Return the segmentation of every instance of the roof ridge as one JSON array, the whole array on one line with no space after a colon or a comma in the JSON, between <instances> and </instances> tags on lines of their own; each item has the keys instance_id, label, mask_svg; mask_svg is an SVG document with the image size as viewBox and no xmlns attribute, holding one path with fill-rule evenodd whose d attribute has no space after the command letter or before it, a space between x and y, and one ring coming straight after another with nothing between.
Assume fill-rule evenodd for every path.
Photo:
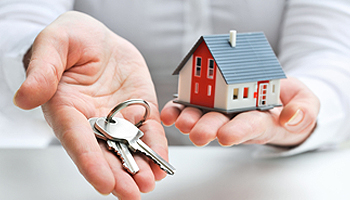
<instances>
[{"instance_id":1,"label":"roof ridge","mask_svg":"<svg viewBox=\"0 0 350 200\"><path fill-rule=\"evenodd\" d=\"M227 84L239 83L252 80L253 77L255 81L277 79L286 77L274 52L263 32L249 32L245 33L237 33L236 47L231 47L229 40L229 34L221 34L201 36L176 69L173 74L178 74L182 68L201 43L204 41L217 64L219 70L223 76ZM272 69L268 67L273 63ZM254 76L250 76L251 72ZM238 60L240 62L233 62Z\"/></svg>"}]
</instances>

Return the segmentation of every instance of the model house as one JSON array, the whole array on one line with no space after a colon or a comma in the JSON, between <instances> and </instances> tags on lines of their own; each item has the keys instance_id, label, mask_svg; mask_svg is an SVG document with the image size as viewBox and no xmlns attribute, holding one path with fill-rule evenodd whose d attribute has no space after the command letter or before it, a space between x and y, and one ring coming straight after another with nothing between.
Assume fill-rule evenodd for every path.
<instances>
[{"instance_id":1,"label":"model house","mask_svg":"<svg viewBox=\"0 0 350 200\"><path fill-rule=\"evenodd\" d=\"M236 33L236 31L230 31L230 34L201 36L173 73L173 75L179 75L178 84L178 98L175 102L191 106L228 113L233 113L256 109L261 110L271 109L275 106L279 106L280 80L286 77L275 54L272 49L265 36L262 32L248 33Z\"/></svg>"}]
</instances>

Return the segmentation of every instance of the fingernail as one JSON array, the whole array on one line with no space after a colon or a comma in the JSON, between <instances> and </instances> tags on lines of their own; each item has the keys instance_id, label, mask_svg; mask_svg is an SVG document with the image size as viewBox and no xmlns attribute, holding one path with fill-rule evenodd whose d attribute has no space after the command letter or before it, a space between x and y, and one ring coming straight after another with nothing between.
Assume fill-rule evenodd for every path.
<instances>
[{"instance_id":1,"label":"fingernail","mask_svg":"<svg viewBox=\"0 0 350 200\"><path fill-rule=\"evenodd\" d=\"M18 107L18 105L16 101L16 98L18 94L18 90L17 90L13 98L13 101L14 105Z\"/></svg>"},{"instance_id":2,"label":"fingernail","mask_svg":"<svg viewBox=\"0 0 350 200\"><path fill-rule=\"evenodd\" d=\"M121 196L114 191L111 193L119 199L121 199Z\"/></svg>"},{"instance_id":3,"label":"fingernail","mask_svg":"<svg viewBox=\"0 0 350 200\"><path fill-rule=\"evenodd\" d=\"M104 196L107 196L111 193L106 194L100 193L99 191L100 194Z\"/></svg>"},{"instance_id":4,"label":"fingernail","mask_svg":"<svg viewBox=\"0 0 350 200\"><path fill-rule=\"evenodd\" d=\"M226 145L219 142L220 146L222 146L224 148L228 148L234 146L232 145Z\"/></svg>"},{"instance_id":5,"label":"fingernail","mask_svg":"<svg viewBox=\"0 0 350 200\"><path fill-rule=\"evenodd\" d=\"M297 125L303 120L304 116L304 112L299 109L296 112L289 120L285 125L288 126L293 126Z\"/></svg>"}]
</instances>

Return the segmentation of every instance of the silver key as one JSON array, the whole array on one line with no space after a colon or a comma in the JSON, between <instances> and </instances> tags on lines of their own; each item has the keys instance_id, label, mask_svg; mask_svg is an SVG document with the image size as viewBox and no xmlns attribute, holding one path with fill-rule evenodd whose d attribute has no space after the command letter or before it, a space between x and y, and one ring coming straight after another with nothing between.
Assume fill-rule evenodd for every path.
<instances>
[{"instance_id":1,"label":"silver key","mask_svg":"<svg viewBox=\"0 0 350 200\"><path fill-rule=\"evenodd\" d=\"M148 157L152 159L155 163L159 165L161 169L171 175L175 174L175 168L161 157L149 147L140 139L143 135L145 134L141 131L134 125L130 122L122 118L113 118L115 122L108 122L103 118L98 118L95 124L95 128L105 135L109 139L115 141L123 142L127 142L129 148L134 152L138 151L144 154Z\"/></svg>"},{"instance_id":2,"label":"silver key","mask_svg":"<svg viewBox=\"0 0 350 200\"><path fill-rule=\"evenodd\" d=\"M89 122L95 134L96 138L98 138L106 141L106 142L108 146L109 150L114 150L120 158L122 162L123 166L128 172L132 174L136 174L139 170L139 168L132 155L129 150L127 145L124 143L111 140L110 140L101 133L95 128L95 123L98 118L91 118L90 117Z\"/></svg>"}]
</instances>

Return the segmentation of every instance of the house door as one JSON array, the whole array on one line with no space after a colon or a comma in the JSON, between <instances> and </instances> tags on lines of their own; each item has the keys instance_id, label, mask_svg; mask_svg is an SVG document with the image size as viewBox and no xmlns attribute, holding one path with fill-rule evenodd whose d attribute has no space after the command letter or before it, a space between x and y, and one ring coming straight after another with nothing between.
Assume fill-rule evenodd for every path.
<instances>
[{"instance_id":1,"label":"house door","mask_svg":"<svg viewBox=\"0 0 350 200\"><path fill-rule=\"evenodd\" d=\"M262 106L266 106L267 104L267 95L268 89L267 91L269 81L259 81L258 84L258 90L257 88L258 92L257 99L257 105L255 106L259 107Z\"/></svg>"}]
</instances>

